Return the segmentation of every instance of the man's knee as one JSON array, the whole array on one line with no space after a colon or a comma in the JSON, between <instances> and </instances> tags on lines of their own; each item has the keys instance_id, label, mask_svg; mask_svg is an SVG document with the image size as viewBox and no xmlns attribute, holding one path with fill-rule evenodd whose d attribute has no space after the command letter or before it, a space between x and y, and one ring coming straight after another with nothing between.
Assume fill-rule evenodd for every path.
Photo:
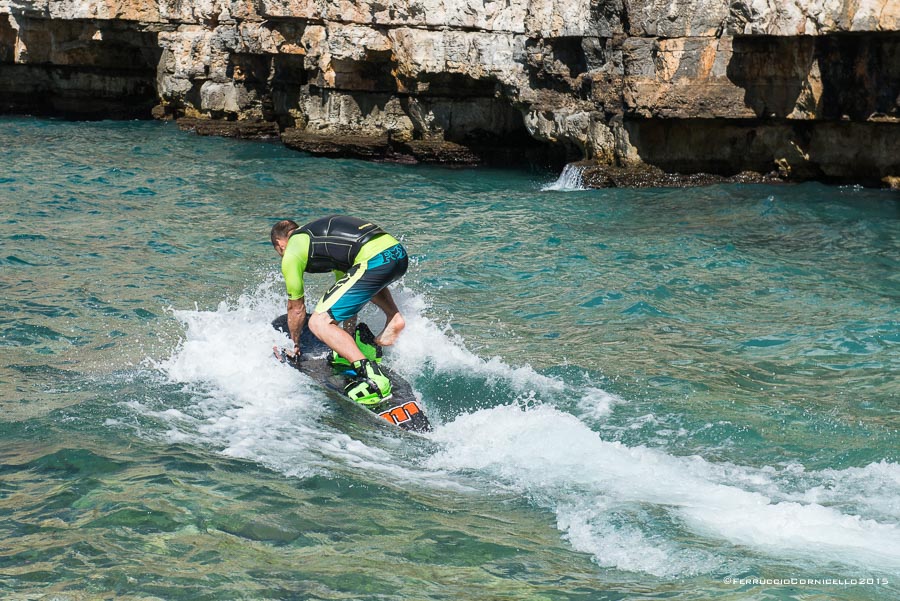
<instances>
[{"instance_id":1,"label":"man's knee","mask_svg":"<svg viewBox=\"0 0 900 601\"><path fill-rule=\"evenodd\" d=\"M334 321L328 312L314 312L309 319L309 327L313 334L317 336L328 325Z\"/></svg>"}]
</instances>

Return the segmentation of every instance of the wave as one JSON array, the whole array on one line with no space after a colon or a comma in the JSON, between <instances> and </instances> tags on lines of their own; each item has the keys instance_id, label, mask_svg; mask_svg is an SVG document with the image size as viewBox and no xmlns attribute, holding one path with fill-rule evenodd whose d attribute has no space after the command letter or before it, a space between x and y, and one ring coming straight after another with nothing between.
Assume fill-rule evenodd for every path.
<instances>
[{"instance_id":1,"label":"wave","mask_svg":"<svg viewBox=\"0 0 900 601\"><path fill-rule=\"evenodd\" d=\"M591 553L600 565L664 576L679 576L709 571L718 565L716 557L706 551L681 547L671 540L661 540L656 521L635 521L624 526L616 522L617 516L640 513L641 507L652 506L664 512L670 536L677 529L779 557L802 557L819 562L833 561L886 570L900 568L900 531L896 524L844 513L818 503L799 501L804 495L780 492L773 478L764 471L735 465L710 463L699 457L676 457L658 450L605 441L576 417L545 405L525 410L512 405L466 414L434 434L446 447L428 460L428 467L452 472L473 470L491 475L556 512L558 524L576 549ZM857 468L828 474L829 479L843 476L882 491L882 499L900 493L900 465L879 464L861 470L878 478L860 479ZM769 487L769 496L751 489ZM817 495L818 486L806 494ZM866 495L865 487L856 494Z\"/></svg>"},{"instance_id":2,"label":"wave","mask_svg":"<svg viewBox=\"0 0 900 601\"><path fill-rule=\"evenodd\" d=\"M212 311L182 310L173 313L185 328L184 338L169 358L155 366L168 382L181 385L191 400L187 405L154 412L166 425L167 440L213 446L226 456L248 459L293 477L340 473L373 474L398 486L484 495L512 493L554 513L560 533L575 550L590 553L598 565L669 578L722 571L743 549L821 566L830 562L883 570L900 568L900 506L900 465L886 462L845 470L806 471L800 466L756 468L672 455L663 450L606 441L591 427L627 401L600 389L543 375L527 365L515 367L498 358L483 359L468 350L452 330L431 320L426 298L400 286L394 294L407 319L407 328L397 345L386 351L387 364L423 390L452 377L478 392L495 383L503 401L460 411L435 395L422 398L427 413L447 418L435 420L436 430L423 441L366 425L358 430L336 418L328 398L307 377L270 359L271 347L288 341L269 325L285 306L279 281L274 275L255 290ZM363 313L363 319L378 327L376 313ZM571 413L561 410L559 399L567 399Z\"/></svg>"}]
</instances>

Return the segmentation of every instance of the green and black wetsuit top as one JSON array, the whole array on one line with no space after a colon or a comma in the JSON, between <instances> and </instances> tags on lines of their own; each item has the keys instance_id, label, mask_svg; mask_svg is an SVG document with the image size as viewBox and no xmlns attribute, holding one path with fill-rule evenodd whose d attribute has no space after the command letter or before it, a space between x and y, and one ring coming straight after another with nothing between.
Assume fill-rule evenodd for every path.
<instances>
[{"instance_id":1,"label":"green and black wetsuit top","mask_svg":"<svg viewBox=\"0 0 900 601\"><path fill-rule=\"evenodd\" d=\"M284 276L289 299L295 300L304 297L303 272L323 273L333 271L338 279L355 264L367 261L387 249L398 244L397 240L373 223L352 217L335 215L316 220L294 230L291 234L282 259L282 272Z\"/></svg>"}]
</instances>

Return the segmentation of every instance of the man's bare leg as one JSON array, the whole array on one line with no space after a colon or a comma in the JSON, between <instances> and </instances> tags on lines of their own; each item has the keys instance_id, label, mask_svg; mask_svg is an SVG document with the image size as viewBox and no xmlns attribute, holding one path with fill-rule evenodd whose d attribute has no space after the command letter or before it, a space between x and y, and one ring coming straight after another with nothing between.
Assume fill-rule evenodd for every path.
<instances>
[{"instance_id":1,"label":"man's bare leg","mask_svg":"<svg viewBox=\"0 0 900 601\"><path fill-rule=\"evenodd\" d=\"M382 310L386 317L385 327L375 340L376 344L383 346L392 346L405 326L405 321L392 297L390 291L385 287L372 298L372 302Z\"/></svg>"},{"instance_id":2,"label":"man's bare leg","mask_svg":"<svg viewBox=\"0 0 900 601\"><path fill-rule=\"evenodd\" d=\"M352 336L338 325L336 321L326 312L312 313L309 319L309 326L313 334L341 356L353 363L365 358L365 355L361 352Z\"/></svg>"}]
</instances>

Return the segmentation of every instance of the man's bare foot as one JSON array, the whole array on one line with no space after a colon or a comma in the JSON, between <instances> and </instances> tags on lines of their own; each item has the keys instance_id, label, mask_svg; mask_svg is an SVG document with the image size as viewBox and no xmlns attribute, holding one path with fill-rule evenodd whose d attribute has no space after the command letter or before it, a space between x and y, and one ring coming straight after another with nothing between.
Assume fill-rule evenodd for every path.
<instances>
[{"instance_id":1,"label":"man's bare foot","mask_svg":"<svg viewBox=\"0 0 900 601\"><path fill-rule=\"evenodd\" d=\"M375 342L378 346L392 346L405 326L405 321L401 314L398 312L387 322L382 332L376 337Z\"/></svg>"}]
</instances>

